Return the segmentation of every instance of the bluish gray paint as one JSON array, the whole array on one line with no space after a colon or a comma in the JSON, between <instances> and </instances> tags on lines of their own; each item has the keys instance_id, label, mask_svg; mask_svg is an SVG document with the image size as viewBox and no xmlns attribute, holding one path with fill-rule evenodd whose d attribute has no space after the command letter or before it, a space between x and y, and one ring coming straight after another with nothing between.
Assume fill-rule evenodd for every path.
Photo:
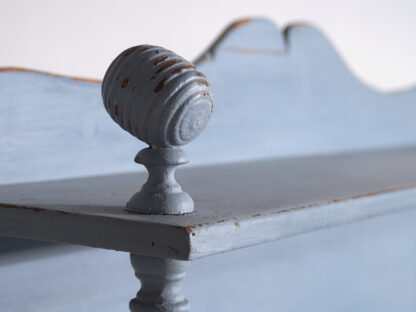
<instances>
[{"instance_id":1,"label":"bluish gray paint","mask_svg":"<svg viewBox=\"0 0 416 312\"><path fill-rule=\"evenodd\" d=\"M149 148L143 149L136 157L136 162L144 165L149 173L148 179L140 191L133 196L127 204L127 211L145 214L183 214L192 212L195 208L191 197L181 189L180 185L175 181L174 174L176 166L187 163L186 154L179 147L191 141L202 132L210 119L213 108L212 91L205 75L198 71L195 66L172 52L157 46L142 45L127 49L123 52L112 62L105 75L102 87L102 95L105 108L109 114L122 128L149 145Z\"/></svg>"},{"instance_id":2,"label":"bluish gray paint","mask_svg":"<svg viewBox=\"0 0 416 312\"><path fill-rule=\"evenodd\" d=\"M416 144L416 131L413 118L416 114L416 90L390 94L383 94L364 86L352 76L323 35L310 26L291 26L283 33L265 20L254 20L237 28L231 29L217 45L216 52L209 60L199 63L198 67L207 75L215 94L215 109L209 124L199 138L186 146L186 152L192 161L189 166L298 155L333 153L354 150L395 147ZM0 155L0 163L8 165L1 168L0 184L143 170L131 161L139 149L146 146L116 126L108 117L102 104L100 93L100 85L69 80L32 73L7 72L0 74L0 108L4 113L0 115L0 146L3 151ZM278 51L275 53L260 53L263 48ZM260 39L251 44L253 36ZM241 47L250 49L233 49Z\"/></svg>"},{"instance_id":3,"label":"bluish gray paint","mask_svg":"<svg viewBox=\"0 0 416 312\"><path fill-rule=\"evenodd\" d=\"M200 139L191 144L188 150L194 165L270 157L339 152L372 148L384 148L414 144L416 139L413 123L415 108L415 91L385 95L368 89L355 80L346 69L325 39L314 29L304 26L289 27L285 33L274 31L274 26L265 21L255 20L230 29L217 44L207 60L199 62L200 68L208 74L216 94L216 110L212 122ZM9 183L137 170L130 162L136 151L135 142L109 122L100 107L99 86L25 73L1 73L0 78L0 105L5 113L0 116L0 138L2 171L0 183ZM339 248L339 242L326 250L321 241L334 234L335 229L310 244L306 243L308 235L296 239L305 242L290 249L299 252L312 244L318 255L327 250L339 250L340 254L320 268L318 264L329 258L316 256L315 262L301 254L292 261L293 271L282 265L278 276L273 276L272 287L260 293L273 299L271 303L285 310L350 311L354 309L388 311L398 308L402 311L414 311L415 303L408 291L415 285L407 279L414 272L401 261L380 262L383 248L379 246L379 254L370 254L365 276L372 267L376 270L361 282L372 286L361 288L354 283L344 283L353 275L356 282L360 277L351 265L351 254L342 252L360 244L360 239ZM405 214L396 225L390 236L382 236L393 225L390 221L383 225L379 236L370 243L376 243L382 238L384 247L389 247L392 253L383 257L389 260L399 250L392 247L403 246L401 260L411 262L415 252L404 243L411 234L395 236L409 220ZM254 306L246 295L246 301L234 300L227 306L219 293L208 309L244 309L269 311L261 297ZM28 280L19 283L18 297L15 303L3 302L3 307L27 304L30 309L40 301L30 297L23 301L22 296L37 293L40 279L29 275L37 283L26 292L21 292L21 285L30 285ZM69 311L82 311L69 300L70 304L51 302L41 311L58 305ZM95 267L103 255L91 250L87 259L93 260ZM221 277L217 274L211 284L213 290L221 288ZM353 234L364 233L370 227L355 225ZM68 293L68 282L60 290L53 300ZM319 269L333 273L325 283ZM284 250L275 254L267 254L267 259L287 254ZM387 271L394 272L386 279L376 279ZM236 283L241 271L241 265L237 274L228 277ZM240 254L233 262L233 266L247 257ZM199 289L199 277L189 289ZM33 265L27 273L42 272ZM306 287L308 291L292 284L294 280ZM199 297L199 310L204 310L203 298ZM319 284L326 289L319 295L316 291ZM219 268L224 263L211 263L211 267ZM392 208L400 198L392 198ZM378 289L384 296L368 289ZM360 255L369 249L363 246ZM64 267L74 267L72 261ZM273 249L264 247L263 253ZM345 277L337 281L334 276ZM272 294L272 288L279 290ZM397 291L404 286L405 291ZM97 259L89 256L95 254Z\"/></svg>"}]
</instances>

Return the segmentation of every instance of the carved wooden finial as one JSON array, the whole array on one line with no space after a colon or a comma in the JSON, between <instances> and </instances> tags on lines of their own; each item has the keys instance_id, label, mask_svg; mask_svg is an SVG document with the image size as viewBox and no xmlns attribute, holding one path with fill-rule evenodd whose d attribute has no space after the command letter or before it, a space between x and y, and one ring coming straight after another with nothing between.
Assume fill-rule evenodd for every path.
<instances>
[{"instance_id":1,"label":"carved wooden finial","mask_svg":"<svg viewBox=\"0 0 416 312\"><path fill-rule=\"evenodd\" d=\"M193 202L190 196L181 190L180 185L175 181L174 172L177 166L188 162L186 155L180 147L192 140L203 131L211 116L213 105L211 88L204 74L198 71L194 65L172 52L160 47L145 45L141 45L129 49L123 52L112 62L105 75L102 87L102 95L105 107L113 120L119 124L122 128L150 146L140 151L136 156L135 161L144 165L149 170L149 176L147 181L139 192L134 195L127 204L127 210L134 212L148 214L181 214L193 211Z\"/></svg>"}]
</instances>

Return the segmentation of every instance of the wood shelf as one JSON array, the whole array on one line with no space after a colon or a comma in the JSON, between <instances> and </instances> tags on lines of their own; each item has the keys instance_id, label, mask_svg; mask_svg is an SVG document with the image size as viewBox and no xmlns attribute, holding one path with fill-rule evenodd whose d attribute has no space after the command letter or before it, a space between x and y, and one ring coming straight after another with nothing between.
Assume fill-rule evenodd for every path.
<instances>
[{"instance_id":1,"label":"wood shelf","mask_svg":"<svg viewBox=\"0 0 416 312\"><path fill-rule=\"evenodd\" d=\"M147 255L189 260L307 232L354 221L390 212L416 207L416 168L413 163L416 156L416 146L408 148L282 159L267 159L261 161L188 168L177 171L177 179L195 200L195 212L184 216L156 216L132 214L124 210L126 202L147 177L145 173L131 173L42 182L0 186L0 234L132 252Z\"/></svg>"}]
</instances>

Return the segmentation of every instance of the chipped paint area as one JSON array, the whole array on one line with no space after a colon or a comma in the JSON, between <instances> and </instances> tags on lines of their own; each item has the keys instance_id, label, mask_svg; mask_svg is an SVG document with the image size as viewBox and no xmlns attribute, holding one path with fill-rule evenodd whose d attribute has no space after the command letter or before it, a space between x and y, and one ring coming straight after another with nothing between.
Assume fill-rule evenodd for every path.
<instances>
[{"instance_id":1,"label":"chipped paint area","mask_svg":"<svg viewBox=\"0 0 416 312\"><path fill-rule=\"evenodd\" d=\"M162 79L157 85L154 90L155 93L158 93L163 87L166 80L166 77Z\"/></svg>"},{"instance_id":2,"label":"chipped paint area","mask_svg":"<svg viewBox=\"0 0 416 312\"><path fill-rule=\"evenodd\" d=\"M231 25L230 28L235 29L236 29L252 21L252 18L245 18L238 20Z\"/></svg>"},{"instance_id":3,"label":"chipped paint area","mask_svg":"<svg viewBox=\"0 0 416 312\"><path fill-rule=\"evenodd\" d=\"M126 88L129 82L129 78L125 78L122 83L121 86L121 88Z\"/></svg>"},{"instance_id":4,"label":"chipped paint area","mask_svg":"<svg viewBox=\"0 0 416 312\"><path fill-rule=\"evenodd\" d=\"M16 209L20 209L32 211L37 212L50 212L52 211L51 210L37 207L34 207L22 205L18 205L5 203L0 203L0 208ZM52 212L55 213L57 213L67 215L75 215L75 214L70 212L59 210L53 210Z\"/></svg>"},{"instance_id":5,"label":"chipped paint area","mask_svg":"<svg viewBox=\"0 0 416 312\"><path fill-rule=\"evenodd\" d=\"M102 81L98 79L88 78L75 77L52 73L44 71L29 69L17 67L3 67L5 68L0 68L0 73L3 72L22 72L40 74L53 77L59 78L68 79L79 82L97 83L101 83Z\"/></svg>"},{"instance_id":6,"label":"chipped paint area","mask_svg":"<svg viewBox=\"0 0 416 312\"><path fill-rule=\"evenodd\" d=\"M46 210L41 208L32 207L21 205L17 205L4 203L0 203L0 208L4 208L19 209L31 210L35 212L39 212L44 211Z\"/></svg>"}]
</instances>

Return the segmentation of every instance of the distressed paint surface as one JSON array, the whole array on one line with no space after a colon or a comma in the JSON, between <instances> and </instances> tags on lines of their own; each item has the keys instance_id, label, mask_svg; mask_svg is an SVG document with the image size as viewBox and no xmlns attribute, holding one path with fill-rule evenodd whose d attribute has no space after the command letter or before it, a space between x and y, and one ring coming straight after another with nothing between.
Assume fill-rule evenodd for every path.
<instances>
[{"instance_id":1,"label":"distressed paint surface","mask_svg":"<svg viewBox=\"0 0 416 312\"><path fill-rule=\"evenodd\" d=\"M210 122L199 138L186 147L191 166L275 157L283 157L321 153L331 153L356 150L393 147L416 144L416 129L413 118L416 114L416 90L391 94L383 94L367 88L353 77L325 38L314 28L307 26L291 26L283 33L265 20L251 20L230 29L215 45L214 51L203 56L197 65L208 77L214 92L215 109ZM33 73L19 72L0 72L0 107L4 113L0 117L0 146L3 151L0 155L0 163L7 164L1 168L0 184L143 170L132 161L138 149L145 147L120 129L107 117L101 102L99 85ZM259 53L263 50L280 51L275 53ZM257 53L247 53L251 49Z\"/></svg>"},{"instance_id":2,"label":"distressed paint surface","mask_svg":"<svg viewBox=\"0 0 416 312\"><path fill-rule=\"evenodd\" d=\"M192 259L327 227L351 222L386 213L416 207L416 167L414 163L416 148L410 148L382 151L347 153L338 155L275 159L243 163L189 168L178 171L178 180L193 196L196 204L194 212L181 216L137 215L125 211L125 202L136 189L137 184L145 182L146 174L124 174L46 182L0 186L0 233L25 237L79 244L132 252L152 256L170 257L184 260Z\"/></svg>"},{"instance_id":3,"label":"distressed paint surface","mask_svg":"<svg viewBox=\"0 0 416 312\"><path fill-rule=\"evenodd\" d=\"M198 141L205 142L207 151L216 149L220 143L225 147L221 149L222 161L268 157L337 152L414 144L416 140L416 129L413 118L416 112L416 90L390 94L380 93L363 85L351 74L325 37L313 27L298 25L290 26L281 32L277 29L271 30L274 26L263 20L255 20L231 31L218 43L214 53L205 55L197 65L207 75L213 87L216 106L211 122ZM222 134L215 144L209 135L217 131ZM263 46L252 40L255 32L265 42ZM259 52L273 50L277 53Z\"/></svg>"},{"instance_id":4,"label":"distressed paint surface","mask_svg":"<svg viewBox=\"0 0 416 312\"><path fill-rule=\"evenodd\" d=\"M127 202L127 209L131 212L145 214L183 214L192 212L194 208L193 200L181 187L175 180L174 173L177 166L188 162L186 155L180 147L188 143L201 133L210 119L213 108L212 90L204 74L197 70L193 64L174 53L159 46L142 45L132 47L120 53L113 61L107 70L103 81L102 90L103 104L112 119L122 128L140 140L148 144L149 148L142 149L135 158L136 162L144 165L149 173L148 180L134 196Z\"/></svg>"},{"instance_id":5,"label":"distressed paint surface","mask_svg":"<svg viewBox=\"0 0 416 312\"><path fill-rule=\"evenodd\" d=\"M412 121L415 111L416 90L393 94L383 94L368 89L353 78L323 36L311 27L294 26L281 33L270 23L260 20L244 20L232 26L197 63L207 73L214 88L216 108L210 125L202 136L187 148L193 165L208 164L265 158L415 145L415 128ZM309 234L195 262L194 271L185 285L185 292L198 311L225 310L268 311L280 308L285 311L352 311L359 307L366 311L414 311L416 304L414 298L414 243L413 210L397 214ZM1 184L113 173L140 171L131 161L138 149L137 144L108 120L100 106L99 85L31 73L4 71L0 73L0 106L5 113L0 116ZM2 295L0 301L2 309L16 311L89 311L97 306L102 311L123 310L137 285L129 271L123 278L119 268L126 268L127 262L125 255L103 250L88 250L82 256L75 254L0 267ZM235 235L232 240L244 244L214 246L207 239L214 229L216 237L262 229L260 234L266 240L360 219L382 213L415 207L413 182L403 179L406 174L396 174L399 183L371 190L346 197L332 197L332 204L313 203L284 210L279 223L260 212L253 213L240 222L227 221L211 227L190 222L182 229L189 229L186 236L172 237L173 241L190 238L194 257L252 244L253 236ZM118 176L134 183L144 180L144 175ZM35 216L45 212L35 206L28 210L16 207ZM68 219L67 206L55 214ZM86 236L98 235L84 226ZM66 283L75 277L79 277L80 284ZM56 201L42 208L56 209ZM18 202L36 199L20 196ZM29 224L20 233L33 231ZM110 189L105 199L114 198ZM247 184L254 182L248 174ZM40 237L40 231L29 234ZM23 257L32 259L34 253ZM152 230L157 229L152 219ZM44 234L48 231L45 221Z\"/></svg>"},{"instance_id":6,"label":"distressed paint surface","mask_svg":"<svg viewBox=\"0 0 416 312\"><path fill-rule=\"evenodd\" d=\"M273 242L200 259L192 262L187 275L182 284L183 292L191 303L192 311L202 312L223 311L251 311L268 312L281 310L287 312L309 311L313 312L390 311L412 312L416 310L415 290L416 286L416 247L414 243L416 208L350 224L308 233ZM30 311L43 312L85 312L98 311L103 312L128 311L128 302L136 293L138 285L126 253L100 249L83 248L77 251L72 249L65 254L56 255L51 250L5 255L0 255L0 304L3 311L24 312Z\"/></svg>"}]
</instances>

